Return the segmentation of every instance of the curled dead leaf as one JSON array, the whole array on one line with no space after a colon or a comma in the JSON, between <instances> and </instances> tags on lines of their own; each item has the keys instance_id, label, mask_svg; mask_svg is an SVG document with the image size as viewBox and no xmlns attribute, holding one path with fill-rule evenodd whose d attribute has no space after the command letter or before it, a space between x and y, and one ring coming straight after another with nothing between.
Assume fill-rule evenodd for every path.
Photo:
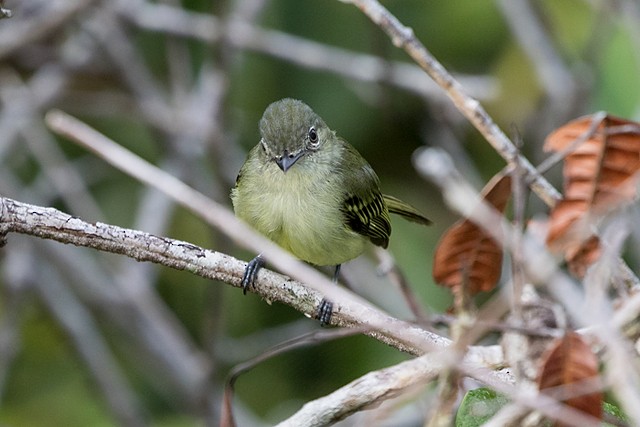
<instances>
[{"instance_id":1,"label":"curled dead leaf","mask_svg":"<svg viewBox=\"0 0 640 427\"><path fill-rule=\"evenodd\" d=\"M539 390L549 394L569 406L592 416L598 419L602 419L602 410L603 394L600 388L598 378L598 359L589 346L578 333L568 332L565 336L557 339L552 345L544 357L538 380Z\"/></svg>"},{"instance_id":2,"label":"curled dead leaf","mask_svg":"<svg viewBox=\"0 0 640 427\"><path fill-rule=\"evenodd\" d=\"M544 147L545 151L567 152L563 167L564 185L564 199L557 203L550 215L550 225L547 237L547 245L553 252L563 253L566 259L575 261L575 270L584 272L590 263L595 262L599 255L599 246L591 239L597 232L596 227L598 222L602 217L625 204L632 202L637 196L636 187L637 172L640 168L640 124L612 116L599 114L580 118L570 122L555 131L548 136Z\"/></svg>"},{"instance_id":3,"label":"curled dead leaf","mask_svg":"<svg viewBox=\"0 0 640 427\"><path fill-rule=\"evenodd\" d=\"M500 276L503 252L501 244L497 243L492 237L469 219L465 219L457 222L444 233L437 246L434 257L433 274L434 279L437 283L446 287L455 288L463 287L471 294L475 294L481 291L488 291L494 288ZM511 193L511 177L507 175L499 175L493 178L482 191L483 199L502 213L505 209Z\"/></svg>"}]
</instances>

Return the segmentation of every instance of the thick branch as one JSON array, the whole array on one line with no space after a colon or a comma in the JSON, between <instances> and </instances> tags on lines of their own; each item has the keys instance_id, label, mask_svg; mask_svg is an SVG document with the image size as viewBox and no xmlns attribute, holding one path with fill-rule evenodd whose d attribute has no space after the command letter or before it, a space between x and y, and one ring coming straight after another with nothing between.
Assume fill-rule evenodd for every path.
<instances>
[{"instance_id":1,"label":"thick branch","mask_svg":"<svg viewBox=\"0 0 640 427\"><path fill-rule=\"evenodd\" d=\"M54 209L30 205L6 198L0 198L0 232L4 237L9 231L124 255L140 261L148 261L179 270L186 270L205 278L220 281L239 288L246 264L230 256L202 248L187 242L161 237L138 231L101 223L92 224ZM421 354L430 348L448 346L450 340L389 316L371 306L366 307L367 316L361 317L362 307L351 297L334 302L335 310L332 322L337 325L351 327L355 326L369 328L367 334L385 343L412 354ZM276 301L288 305L310 317L315 317L316 308L324 296L318 291L282 275L263 269L259 274L257 286L251 290L267 301ZM484 366L501 364L501 355L492 350L478 348L476 353ZM375 328L376 324L386 324L385 328Z\"/></svg>"},{"instance_id":2,"label":"thick branch","mask_svg":"<svg viewBox=\"0 0 640 427\"><path fill-rule=\"evenodd\" d=\"M292 416L278 425L278 427L313 426L325 426L333 424L356 412L378 405L386 400L410 391L411 387L423 385L434 379L444 366L441 360L434 355L430 354L420 358L401 363L385 369L371 372L353 381L347 385L323 397L307 403L297 412Z\"/></svg>"},{"instance_id":3,"label":"thick branch","mask_svg":"<svg viewBox=\"0 0 640 427\"><path fill-rule=\"evenodd\" d=\"M297 412L289 418L278 424L279 427L300 426L325 426L333 424L356 412L374 407L390 399L423 387L444 371L450 362L450 353L446 350L440 352L435 352L376 371L370 372L328 395L307 403ZM473 352L469 352L457 366L464 374L486 383L521 406L538 410L547 415L560 420L578 422L583 426L596 427L600 425L598 421L571 408L560 404L551 397L528 390L522 391L517 389L514 384L514 379L510 373L505 371L488 371L474 369Z\"/></svg>"},{"instance_id":4,"label":"thick branch","mask_svg":"<svg viewBox=\"0 0 640 427\"><path fill-rule=\"evenodd\" d=\"M148 261L175 269L188 271L208 279L217 280L239 287L246 263L221 253L204 249L195 245L181 241L102 223L89 223L55 209L31 205L6 198L0 198L0 232L5 236L9 231L57 241L62 243L97 249L103 251L124 255L139 261ZM289 281L293 286L285 293L274 295L273 282L274 276L283 277L274 273L264 275L271 277L261 279L258 293L265 299L276 300L292 305L297 309L310 316L321 297L318 293Z\"/></svg>"}]
</instances>

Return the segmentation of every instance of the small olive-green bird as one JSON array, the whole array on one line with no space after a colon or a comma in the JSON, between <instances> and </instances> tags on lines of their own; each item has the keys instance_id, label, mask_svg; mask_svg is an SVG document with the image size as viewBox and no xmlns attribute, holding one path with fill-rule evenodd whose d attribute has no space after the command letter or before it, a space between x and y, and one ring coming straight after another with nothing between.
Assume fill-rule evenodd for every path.
<instances>
[{"instance_id":1,"label":"small olive-green bird","mask_svg":"<svg viewBox=\"0 0 640 427\"><path fill-rule=\"evenodd\" d=\"M386 248L391 234L389 211L419 223L429 224L430 220L413 207L398 199L381 193L377 175L369 164L352 145L337 136L313 110L303 102L292 99L283 99L268 105L260 122L261 140L250 152L238 175L231 197L236 215L273 241L303 261L320 266L336 266L335 280L341 264L362 254L368 242ZM257 272L264 264L259 255L248 264L243 281L244 290L253 285Z\"/></svg>"}]
</instances>

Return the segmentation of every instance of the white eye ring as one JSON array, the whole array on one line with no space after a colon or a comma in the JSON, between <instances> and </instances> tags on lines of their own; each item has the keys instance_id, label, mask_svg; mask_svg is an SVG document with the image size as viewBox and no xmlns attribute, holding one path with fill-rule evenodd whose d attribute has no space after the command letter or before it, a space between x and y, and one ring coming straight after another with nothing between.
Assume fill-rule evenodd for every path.
<instances>
[{"instance_id":1,"label":"white eye ring","mask_svg":"<svg viewBox=\"0 0 640 427\"><path fill-rule=\"evenodd\" d=\"M310 143L312 147L317 147L319 144L319 140L317 132L314 126L313 126L309 128L308 134L308 138Z\"/></svg>"}]
</instances>

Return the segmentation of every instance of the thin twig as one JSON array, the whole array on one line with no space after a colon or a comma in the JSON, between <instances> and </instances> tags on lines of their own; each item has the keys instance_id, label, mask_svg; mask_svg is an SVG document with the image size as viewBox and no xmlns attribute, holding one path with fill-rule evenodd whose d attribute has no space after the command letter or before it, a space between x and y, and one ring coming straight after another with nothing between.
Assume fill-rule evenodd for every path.
<instances>
[{"instance_id":1,"label":"thin twig","mask_svg":"<svg viewBox=\"0 0 640 427\"><path fill-rule=\"evenodd\" d=\"M43 38L62 26L97 0L77 0L73 1L63 0L42 2L42 6L38 11L37 16L31 16L27 19L17 19L19 15L3 24L0 28L0 60L9 55L21 47L34 42ZM1 8L2 13L8 9Z\"/></svg>"},{"instance_id":2,"label":"thin twig","mask_svg":"<svg viewBox=\"0 0 640 427\"><path fill-rule=\"evenodd\" d=\"M538 172L528 160L520 156L518 150L505 134L501 131L478 101L467 94L463 87L429 52L426 48L415 36L412 29L405 26L393 15L376 0L341 0L347 3L352 3L361 10L377 25L387 33L395 45L405 50L409 55L446 93L457 108L476 128L503 158L510 166L518 162L526 174L532 189L547 205L553 206L561 197L557 190L542 176Z\"/></svg>"},{"instance_id":3,"label":"thin twig","mask_svg":"<svg viewBox=\"0 0 640 427\"><path fill-rule=\"evenodd\" d=\"M583 290L576 287L574 282L561 271L552 257L535 243L522 238L523 248L526 255L524 266L528 281L545 286L548 292L563 305L565 309L579 326L595 326L590 330L597 341L605 345L608 362L612 367L627 366L634 366L629 345L611 323L612 301L601 301L599 310L585 310L585 295ZM430 176L433 182L439 185L447 201L465 217L469 217L495 239L503 243L506 249L511 250L512 238L504 238L496 229L509 230L505 235L509 236L516 231L499 216L494 214L483 205L477 195L453 168L451 161L441 150L430 149L422 151L416 158L416 165L420 172L426 176ZM611 369L605 371L610 378L609 385L615 392L627 414L636 423L640 423L640 375L636 369L625 370ZM606 278L600 277L600 281L604 282Z\"/></svg>"},{"instance_id":4,"label":"thin twig","mask_svg":"<svg viewBox=\"0 0 640 427\"><path fill-rule=\"evenodd\" d=\"M306 265L235 217L229 209L220 205L132 153L81 122L59 111L54 111L47 114L46 120L50 128L80 144L140 181L158 189L198 215L242 246L261 254L272 264L303 282L317 292L305 288L303 292L308 298L303 301L295 301L300 295L293 298L282 289L271 289L271 294L264 292L261 284L256 291L269 300L279 300L298 309L310 316L315 316L315 309L323 296L334 302L334 314L332 322L338 325L358 325L364 322L374 330L371 335L384 341L393 341L400 348L415 354L421 354L435 344L444 345L449 344L447 339L392 318L356 295L334 284L319 272ZM231 284L238 285L244 268L236 265L232 273L227 272L223 281L229 280ZM184 269L192 260L183 259L174 268ZM162 260L164 255L152 254L154 259ZM134 253L134 259L143 255ZM134 246L139 247L139 242Z\"/></svg>"},{"instance_id":5,"label":"thin twig","mask_svg":"<svg viewBox=\"0 0 640 427\"><path fill-rule=\"evenodd\" d=\"M547 133L549 127L556 126L560 123L564 122L579 105L578 100L584 79L577 79L565 64L564 60L557 50L540 14L539 8L540 3L529 0L501 0L496 2L505 16L506 21L525 54L529 56L531 66L535 71L537 78L545 93L544 105L540 107L534 117L533 126L533 135L540 138Z\"/></svg>"},{"instance_id":6,"label":"thin twig","mask_svg":"<svg viewBox=\"0 0 640 427\"><path fill-rule=\"evenodd\" d=\"M402 270L398 266L392 254L388 251L383 250L379 248L375 248L375 253L380 263L378 269L379 273L387 276L389 280L393 283L400 292L414 317L417 324L427 324L429 320L429 316L425 309L414 292Z\"/></svg>"},{"instance_id":7,"label":"thin twig","mask_svg":"<svg viewBox=\"0 0 640 427\"><path fill-rule=\"evenodd\" d=\"M126 380L106 342L99 332L93 318L86 308L62 284L52 268L41 266L40 272L47 278L40 277L36 282L35 286L45 304L68 335L98 386L114 416L122 425L133 427L147 425L144 419L140 404L131 387Z\"/></svg>"},{"instance_id":8,"label":"thin twig","mask_svg":"<svg viewBox=\"0 0 640 427\"><path fill-rule=\"evenodd\" d=\"M279 427L300 426L324 426L333 424L356 412L363 410L418 387L423 387L432 381L436 376L450 365L451 359L450 351L446 349L441 351L435 352L377 371L370 372L324 397L308 402L295 414L278 425ZM506 373L474 369L476 365L469 352L462 361L457 365L457 369L465 375L475 378L507 396L520 406L538 410L551 417L567 422L579 422L581 426L598 427L600 422L591 416L587 416L573 408L561 404L551 397L534 392L519 390L513 383L513 377Z\"/></svg>"},{"instance_id":9,"label":"thin twig","mask_svg":"<svg viewBox=\"0 0 640 427\"><path fill-rule=\"evenodd\" d=\"M307 403L301 409L288 419L278 424L278 427L292 427L305 426L316 427L330 425L354 413L375 405L408 391L413 387L426 384L437 376L443 365L436 355L428 354L420 358L398 364L382 370L371 372L324 397Z\"/></svg>"},{"instance_id":10,"label":"thin twig","mask_svg":"<svg viewBox=\"0 0 640 427\"><path fill-rule=\"evenodd\" d=\"M592 137L593 137L602 122L606 117L608 113L601 111L592 115L592 123L586 131L565 147L562 150L555 152L538 165L537 168L540 174L544 174L556 164L564 159L569 154L578 148L582 144Z\"/></svg>"},{"instance_id":11,"label":"thin twig","mask_svg":"<svg viewBox=\"0 0 640 427\"><path fill-rule=\"evenodd\" d=\"M441 91L429 81L423 78L423 74L417 66L396 61L387 61L379 57L330 46L275 30L262 29L249 22L236 19L231 19L224 25L214 16L191 12L162 4L153 4L140 2L135 6L120 9L120 13L127 19L143 29L194 38L212 44L224 39L237 48L263 53L304 67L331 72L351 79L373 83L383 82L415 94L432 99L442 99ZM463 82L470 92L480 99L491 99L495 97L499 89L496 81L490 77L482 76L460 75L459 79Z\"/></svg>"}]
</instances>

